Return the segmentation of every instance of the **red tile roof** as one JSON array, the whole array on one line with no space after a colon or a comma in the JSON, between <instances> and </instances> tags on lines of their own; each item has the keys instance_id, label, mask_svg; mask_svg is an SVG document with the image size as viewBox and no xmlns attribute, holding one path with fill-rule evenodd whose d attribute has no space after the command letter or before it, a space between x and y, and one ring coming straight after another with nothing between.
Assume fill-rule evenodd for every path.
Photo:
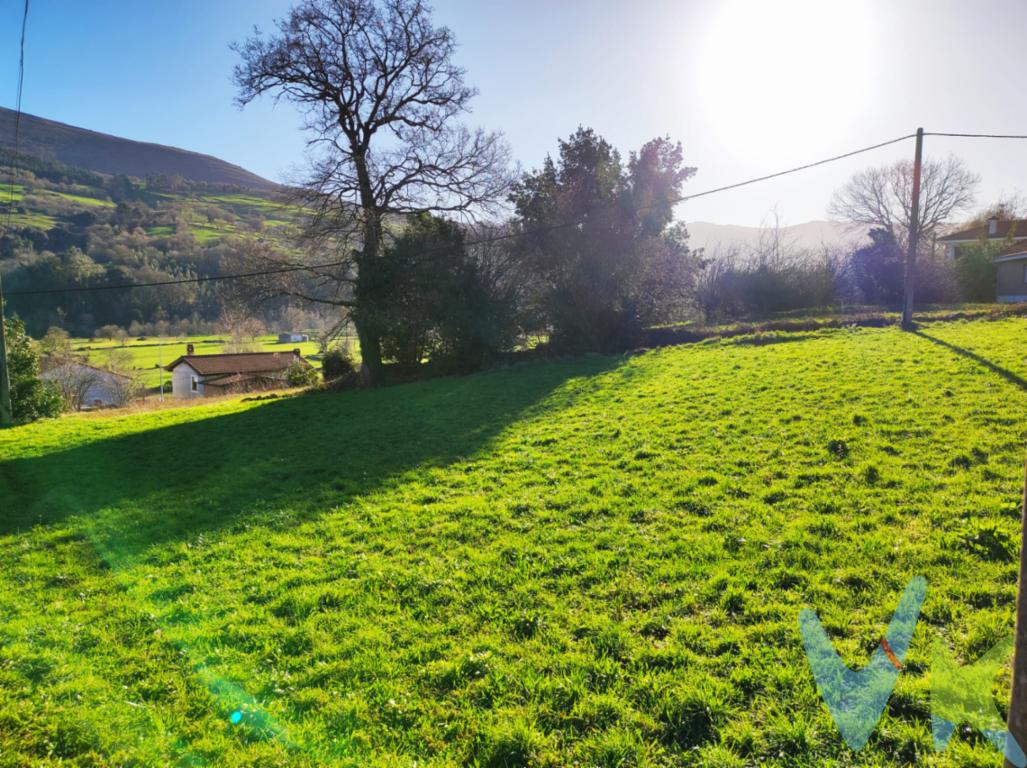
<instances>
[{"instance_id":1,"label":"red tile roof","mask_svg":"<svg viewBox=\"0 0 1027 768\"><path fill-rule=\"evenodd\" d=\"M988 235L989 226L988 222L978 226L958 231L942 237L938 238L938 242L945 242L971 240L978 240L985 237L992 239L1002 239L1010 235L1012 229L1012 236L1018 238L1027 238L1027 220L998 221L995 234Z\"/></svg>"},{"instance_id":2,"label":"red tile roof","mask_svg":"<svg viewBox=\"0 0 1027 768\"><path fill-rule=\"evenodd\" d=\"M166 370L170 371L182 363L186 363L198 373L205 376L223 374L259 373L284 371L295 362L299 361L306 365L310 365L298 353L292 352L262 352L202 355L183 355L166 366Z\"/></svg>"}]
</instances>

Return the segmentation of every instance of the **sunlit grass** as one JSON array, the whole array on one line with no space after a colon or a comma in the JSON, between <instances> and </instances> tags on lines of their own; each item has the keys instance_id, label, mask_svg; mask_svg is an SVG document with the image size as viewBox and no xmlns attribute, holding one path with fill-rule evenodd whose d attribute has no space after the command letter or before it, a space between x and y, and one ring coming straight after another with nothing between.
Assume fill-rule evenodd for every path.
<instances>
[{"instance_id":1,"label":"sunlit grass","mask_svg":"<svg viewBox=\"0 0 1027 768\"><path fill-rule=\"evenodd\" d=\"M932 752L927 671L933 641L940 636L964 662L976 658L1012 629L1020 498L1027 419L1027 321L934 324L919 336L888 329L841 330L711 342L630 356L557 361L379 390L216 405L127 416L69 418L0 432L0 755L10 764L96 765L865 766L999 764L999 754L977 738L959 736L944 756ZM847 663L860 667L875 648L905 583L916 574L929 581L922 619L890 708L865 751L847 750L817 695L800 643L796 617L803 606L815 607Z\"/></svg>"}]
</instances>

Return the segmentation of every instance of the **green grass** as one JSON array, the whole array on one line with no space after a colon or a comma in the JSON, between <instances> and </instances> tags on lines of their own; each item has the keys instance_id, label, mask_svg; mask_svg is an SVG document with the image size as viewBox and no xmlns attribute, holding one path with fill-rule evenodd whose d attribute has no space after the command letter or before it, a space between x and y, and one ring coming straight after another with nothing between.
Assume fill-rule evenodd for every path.
<instances>
[{"instance_id":1,"label":"green grass","mask_svg":"<svg viewBox=\"0 0 1027 768\"><path fill-rule=\"evenodd\" d=\"M0 182L0 204L4 204L8 202L17 202L23 199L24 191L24 186L19 184L13 184Z\"/></svg>"},{"instance_id":2,"label":"green grass","mask_svg":"<svg viewBox=\"0 0 1027 768\"><path fill-rule=\"evenodd\" d=\"M205 195L197 199L202 201L245 208L256 209L266 213L286 213L297 214L302 212L301 208L272 199L258 197L242 194L226 194L222 195Z\"/></svg>"},{"instance_id":3,"label":"green grass","mask_svg":"<svg viewBox=\"0 0 1027 768\"><path fill-rule=\"evenodd\" d=\"M35 212L28 212L26 213L13 213L10 217L10 226L17 228L31 228L35 229L48 230L54 227L57 223L57 218L46 214ZM7 218L5 214L5 225L7 222Z\"/></svg>"},{"instance_id":4,"label":"green grass","mask_svg":"<svg viewBox=\"0 0 1027 768\"><path fill-rule=\"evenodd\" d=\"M51 192L48 193L65 200L89 207L98 207L111 208L115 207L115 203L109 200L83 195L79 195L63 192Z\"/></svg>"},{"instance_id":5,"label":"green grass","mask_svg":"<svg viewBox=\"0 0 1027 768\"><path fill-rule=\"evenodd\" d=\"M51 197L88 207L115 207L114 203L105 199L101 199L85 194L78 194L46 189L38 189L32 193L43 198ZM23 200L25 191L24 185L14 184L12 193L11 184L0 184L0 203L4 203L10 200L17 202Z\"/></svg>"},{"instance_id":6,"label":"green grass","mask_svg":"<svg viewBox=\"0 0 1027 768\"><path fill-rule=\"evenodd\" d=\"M965 662L978 657L1012 628L1020 497L1027 421L1027 320L934 324L918 336L886 328L722 340L628 356L556 361L380 390L209 405L125 416L74 416L0 432L0 763L8 765L385 766L998 766L999 754L979 739L960 735L942 756L931 749L928 670L932 642L941 636ZM928 578L928 595L907 663L884 719L863 752L848 751L818 698L797 631L800 608L815 607L847 663L860 667L875 648L903 587L914 574Z\"/></svg>"},{"instance_id":7,"label":"green grass","mask_svg":"<svg viewBox=\"0 0 1027 768\"><path fill-rule=\"evenodd\" d=\"M113 350L127 350L131 355L132 365L141 384L148 388L158 387L160 380L160 364L166 365L187 352L187 343L193 343L196 354L216 354L225 350L225 338L218 336L147 338L141 341L135 339L127 340L123 347L119 342L106 340L72 339L72 348L76 353L85 355L92 364L103 367L109 362ZM316 342L289 343L278 344L275 334L256 338L255 345L259 351L289 351L299 348L304 356L311 361L318 359L318 346ZM163 380L168 382L170 375L165 371Z\"/></svg>"},{"instance_id":8,"label":"green grass","mask_svg":"<svg viewBox=\"0 0 1027 768\"><path fill-rule=\"evenodd\" d=\"M211 225L193 223L189 225L191 233L198 243L202 244L206 244L236 232L235 228L229 227L221 228Z\"/></svg>"}]
</instances>

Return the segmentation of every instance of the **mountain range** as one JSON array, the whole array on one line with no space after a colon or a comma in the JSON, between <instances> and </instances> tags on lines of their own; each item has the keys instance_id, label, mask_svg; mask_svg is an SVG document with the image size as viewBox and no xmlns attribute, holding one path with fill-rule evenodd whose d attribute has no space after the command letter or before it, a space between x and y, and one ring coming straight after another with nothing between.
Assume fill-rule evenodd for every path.
<instances>
[{"instance_id":1,"label":"mountain range","mask_svg":"<svg viewBox=\"0 0 1027 768\"><path fill-rule=\"evenodd\" d=\"M19 151L40 158L109 175L123 174L143 179L155 175L178 176L191 181L238 186L258 190L271 190L277 187L274 183L240 167L212 156L167 146L130 140L23 113L21 117ZM15 111L0 107L0 149L14 150Z\"/></svg>"},{"instance_id":2,"label":"mountain range","mask_svg":"<svg viewBox=\"0 0 1027 768\"><path fill-rule=\"evenodd\" d=\"M172 147L122 138L23 113L20 128L20 151L43 159L108 175L122 174L143 179L154 176L179 176L189 181L237 186L260 191L272 191L277 187L274 183L245 169L212 156ZM783 241L796 249L817 250L826 247L848 246L866 239L866 229L829 221L812 221L780 228ZM748 250L758 245L766 230L762 228L699 221L688 223L691 248L703 248L709 256L732 249ZM0 106L0 149L13 149L15 112Z\"/></svg>"}]
</instances>

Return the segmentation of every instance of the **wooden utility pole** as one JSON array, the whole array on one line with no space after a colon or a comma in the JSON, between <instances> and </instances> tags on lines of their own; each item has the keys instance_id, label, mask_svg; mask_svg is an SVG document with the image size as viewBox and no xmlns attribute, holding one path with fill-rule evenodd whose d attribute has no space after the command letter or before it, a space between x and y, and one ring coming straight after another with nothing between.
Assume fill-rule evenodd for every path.
<instances>
[{"instance_id":1,"label":"wooden utility pole","mask_svg":"<svg viewBox=\"0 0 1027 768\"><path fill-rule=\"evenodd\" d=\"M7 363L7 352L2 281L0 277L0 428L13 426L13 413L11 400L10 381Z\"/></svg>"},{"instance_id":2,"label":"wooden utility pole","mask_svg":"<svg viewBox=\"0 0 1027 768\"><path fill-rule=\"evenodd\" d=\"M902 328L906 330L912 330L914 326L913 321L913 309L916 269L916 261L919 242L919 210L922 158L923 128L918 128L916 134L915 154L914 159L907 256L905 265L904 282L904 298L902 322Z\"/></svg>"},{"instance_id":3,"label":"wooden utility pole","mask_svg":"<svg viewBox=\"0 0 1027 768\"><path fill-rule=\"evenodd\" d=\"M1025 468L1025 484L1022 511L1022 536L1020 558L1020 566L1016 607L1015 652L1014 658L1011 700L1007 725L1008 731L1022 750L1027 750L1027 468ZM1015 765L1007 756L1005 762L1006 768L1011 768Z\"/></svg>"}]
</instances>

